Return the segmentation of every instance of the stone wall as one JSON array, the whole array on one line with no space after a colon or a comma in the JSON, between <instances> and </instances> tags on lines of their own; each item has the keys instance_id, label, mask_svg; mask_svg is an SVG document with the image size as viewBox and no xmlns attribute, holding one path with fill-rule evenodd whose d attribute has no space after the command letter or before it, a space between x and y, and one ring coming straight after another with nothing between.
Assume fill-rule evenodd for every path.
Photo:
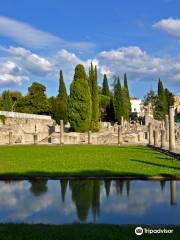
<instances>
[{"instance_id":1,"label":"stone wall","mask_svg":"<svg viewBox=\"0 0 180 240\"><path fill-rule=\"evenodd\" d=\"M50 116L41 115L29 114L18 113L4 112L0 112L0 116L5 116L4 120L3 121L1 117L0 126L0 144L8 144L11 140L11 143L20 143L29 144L34 143L34 134L37 133L38 135L38 140L39 142L46 138L51 134L54 123Z\"/></svg>"}]
</instances>

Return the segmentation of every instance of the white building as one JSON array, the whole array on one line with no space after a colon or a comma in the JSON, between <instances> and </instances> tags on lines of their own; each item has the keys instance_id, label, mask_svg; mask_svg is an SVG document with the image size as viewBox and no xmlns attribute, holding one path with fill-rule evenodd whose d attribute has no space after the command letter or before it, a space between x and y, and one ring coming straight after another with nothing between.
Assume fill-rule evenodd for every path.
<instances>
[{"instance_id":1,"label":"white building","mask_svg":"<svg viewBox=\"0 0 180 240\"><path fill-rule=\"evenodd\" d=\"M130 101L131 103L131 112L137 112L138 113L138 117L139 116L143 115L144 111L143 107L143 103L141 99L135 97L131 97Z\"/></svg>"}]
</instances>

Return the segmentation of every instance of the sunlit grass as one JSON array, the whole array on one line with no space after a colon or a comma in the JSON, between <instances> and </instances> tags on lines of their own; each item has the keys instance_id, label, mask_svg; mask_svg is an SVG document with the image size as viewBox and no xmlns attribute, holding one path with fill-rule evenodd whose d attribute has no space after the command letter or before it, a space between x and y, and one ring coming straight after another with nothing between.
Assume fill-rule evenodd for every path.
<instances>
[{"instance_id":1,"label":"sunlit grass","mask_svg":"<svg viewBox=\"0 0 180 240\"><path fill-rule=\"evenodd\" d=\"M102 176L129 175L133 176L142 175L147 175L151 176L156 175L176 175L180 176L180 162L171 158L166 155L157 152L147 147L141 146L125 146L121 147L117 146L93 146L89 145L73 146L68 145L64 146L0 146L0 175L21 175L25 176L29 175L48 176L72 176L76 175L83 176Z\"/></svg>"}]
</instances>

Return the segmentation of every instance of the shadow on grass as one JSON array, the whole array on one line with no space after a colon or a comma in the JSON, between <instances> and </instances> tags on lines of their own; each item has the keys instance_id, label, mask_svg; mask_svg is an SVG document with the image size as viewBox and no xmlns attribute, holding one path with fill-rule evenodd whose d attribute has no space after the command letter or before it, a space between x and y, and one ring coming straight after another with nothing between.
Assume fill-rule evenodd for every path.
<instances>
[{"instance_id":1,"label":"shadow on grass","mask_svg":"<svg viewBox=\"0 0 180 240\"><path fill-rule=\"evenodd\" d=\"M175 167L171 166L167 165L169 166L161 164L153 162L146 161L134 159L130 159L130 161L137 162L149 165L161 167L169 169L179 170L180 172L180 167Z\"/></svg>"},{"instance_id":2,"label":"shadow on grass","mask_svg":"<svg viewBox=\"0 0 180 240\"><path fill-rule=\"evenodd\" d=\"M103 170L102 169L99 169L95 170L88 170L76 172L69 172L71 171L63 172L58 172L60 171L55 172L41 171L29 171L22 173L12 173L0 174L0 180L17 179L29 180L30 179L61 179L59 178L68 179L94 179L92 178L99 179L107 179L105 178L112 179L118 179L143 180L157 179L158 180L164 179L166 180L171 179L180 180L180 174L178 175L169 174L165 173L155 174L157 175L150 174L130 172L123 172L119 171L115 172Z\"/></svg>"}]
</instances>

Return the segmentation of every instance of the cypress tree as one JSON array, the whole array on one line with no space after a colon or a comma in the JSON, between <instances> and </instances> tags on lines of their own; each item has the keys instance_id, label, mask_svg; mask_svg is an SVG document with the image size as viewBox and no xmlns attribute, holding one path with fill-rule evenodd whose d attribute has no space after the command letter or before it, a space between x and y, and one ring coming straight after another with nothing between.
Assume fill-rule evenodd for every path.
<instances>
[{"instance_id":1,"label":"cypress tree","mask_svg":"<svg viewBox=\"0 0 180 240\"><path fill-rule=\"evenodd\" d=\"M110 96L110 92L108 83L107 76L108 75L104 74L103 83L102 94L106 96Z\"/></svg>"},{"instance_id":2,"label":"cypress tree","mask_svg":"<svg viewBox=\"0 0 180 240\"><path fill-rule=\"evenodd\" d=\"M124 105L123 92L121 86L121 85L120 81L119 76L117 80L115 80L114 89L115 87L114 92L114 103L115 113L115 117L118 123L121 123L121 116L124 116Z\"/></svg>"},{"instance_id":3,"label":"cypress tree","mask_svg":"<svg viewBox=\"0 0 180 240\"><path fill-rule=\"evenodd\" d=\"M69 120L72 130L79 132L84 132L89 130L90 129L90 125L92 113L92 107L91 96L89 87L84 67L84 66L80 64L76 66L75 71L73 82L71 83L70 90L70 95L68 109Z\"/></svg>"},{"instance_id":4,"label":"cypress tree","mask_svg":"<svg viewBox=\"0 0 180 240\"><path fill-rule=\"evenodd\" d=\"M170 113L169 112L169 107L174 105L174 96L172 92L171 92L166 88L164 92L165 92L165 96L166 106L166 114Z\"/></svg>"},{"instance_id":5,"label":"cypress tree","mask_svg":"<svg viewBox=\"0 0 180 240\"><path fill-rule=\"evenodd\" d=\"M93 66L92 61L91 64L89 71L89 75L88 82L91 95L92 95L93 82L95 77L94 67Z\"/></svg>"},{"instance_id":6,"label":"cypress tree","mask_svg":"<svg viewBox=\"0 0 180 240\"><path fill-rule=\"evenodd\" d=\"M127 120L129 120L129 118L131 111L131 105L129 92L128 83L127 76L125 72L124 77L124 86L123 90L124 94L123 92L124 96L124 118Z\"/></svg>"},{"instance_id":7,"label":"cypress tree","mask_svg":"<svg viewBox=\"0 0 180 240\"><path fill-rule=\"evenodd\" d=\"M60 70L59 86L59 88L58 97L62 100L67 100L68 97L65 84L62 70Z\"/></svg>"},{"instance_id":8,"label":"cypress tree","mask_svg":"<svg viewBox=\"0 0 180 240\"><path fill-rule=\"evenodd\" d=\"M64 123L67 123L68 119L68 113L67 115L68 105L68 97L65 84L62 70L60 70L59 86L59 90L58 95L59 100L56 101L57 105L58 103L57 110L58 111L60 112L58 114L59 116L61 118L59 119L64 121Z\"/></svg>"},{"instance_id":9,"label":"cypress tree","mask_svg":"<svg viewBox=\"0 0 180 240\"><path fill-rule=\"evenodd\" d=\"M159 78L158 85L158 92L157 103L156 103L154 115L156 119L161 120L165 118L166 111L167 107L167 101L166 103L165 93L162 81Z\"/></svg>"},{"instance_id":10,"label":"cypress tree","mask_svg":"<svg viewBox=\"0 0 180 240\"><path fill-rule=\"evenodd\" d=\"M92 107L91 127L91 130L94 131L98 131L99 129L99 120L100 116L99 105L99 93L97 75L97 69L96 67L94 68L91 62L91 67L89 73L89 83L91 95Z\"/></svg>"}]
</instances>

